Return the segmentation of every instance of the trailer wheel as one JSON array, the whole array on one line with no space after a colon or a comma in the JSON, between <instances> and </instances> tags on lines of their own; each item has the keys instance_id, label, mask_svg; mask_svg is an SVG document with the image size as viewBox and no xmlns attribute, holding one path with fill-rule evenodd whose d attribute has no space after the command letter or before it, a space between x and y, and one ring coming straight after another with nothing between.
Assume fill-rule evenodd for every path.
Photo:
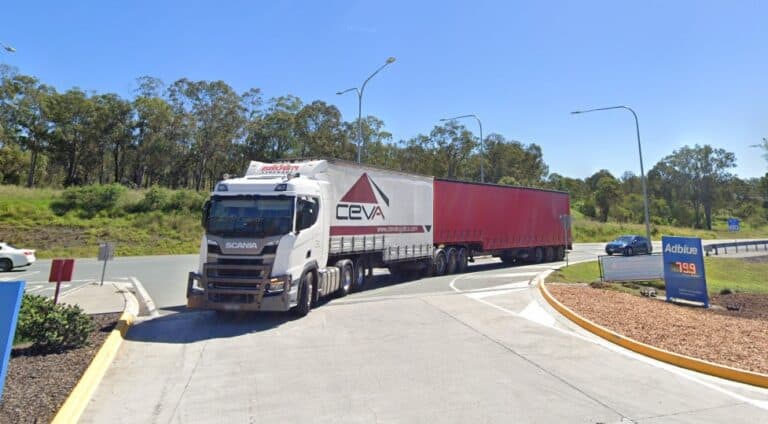
<instances>
[{"instance_id":1,"label":"trailer wheel","mask_svg":"<svg viewBox=\"0 0 768 424\"><path fill-rule=\"evenodd\" d=\"M353 271L352 264L350 260L340 260L335 265L339 270L340 286L337 293L339 297L343 297L347 295L350 291L352 287L353 279Z\"/></svg>"},{"instance_id":2,"label":"trailer wheel","mask_svg":"<svg viewBox=\"0 0 768 424\"><path fill-rule=\"evenodd\" d=\"M541 247L537 247L534 249L533 262L537 264L542 262L544 258L544 252L542 248Z\"/></svg>"},{"instance_id":3,"label":"trailer wheel","mask_svg":"<svg viewBox=\"0 0 768 424\"><path fill-rule=\"evenodd\" d=\"M434 254L435 259L434 260L434 274L438 276L444 275L446 273L447 265L447 260L445 251L442 249L437 249Z\"/></svg>"},{"instance_id":4,"label":"trailer wheel","mask_svg":"<svg viewBox=\"0 0 768 424\"><path fill-rule=\"evenodd\" d=\"M553 247L549 246L545 248L545 261L548 262L553 262L555 259L555 251Z\"/></svg>"},{"instance_id":5,"label":"trailer wheel","mask_svg":"<svg viewBox=\"0 0 768 424\"><path fill-rule=\"evenodd\" d=\"M458 253L456 249L451 247L446 251L447 265L446 274L453 274L457 272L458 266Z\"/></svg>"},{"instance_id":6,"label":"trailer wheel","mask_svg":"<svg viewBox=\"0 0 768 424\"><path fill-rule=\"evenodd\" d=\"M463 273L467 271L468 263L468 251L467 249L462 247L458 251L458 271L459 273Z\"/></svg>"},{"instance_id":7,"label":"trailer wheel","mask_svg":"<svg viewBox=\"0 0 768 424\"><path fill-rule=\"evenodd\" d=\"M364 256L361 256L354 260L353 275L353 287L355 291L359 291L363 289L367 281L366 275L366 271L369 267L368 262Z\"/></svg>"},{"instance_id":8,"label":"trailer wheel","mask_svg":"<svg viewBox=\"0 0 768 424\"><path fill-rule=\"evenodd\" d=\"M558 261L563 261L565 258L565 250L563 246L558 246L557 248L557 252L556 257Z\"/></svg>"},{"instance_id":9,"label":"trailer wheel","mask_svg":"<svg viewBox=\"0 0 768 424\"><path fill-rule=\"evenodd\" d=\"M312 271L308 271L301 277L301 286L299 290L298 303L296 307L294 307L292 311L296 316L301 317L306 316L310 311L312 304L312 295L314 288L314 275Z\"/></svg>"}]
</instances>

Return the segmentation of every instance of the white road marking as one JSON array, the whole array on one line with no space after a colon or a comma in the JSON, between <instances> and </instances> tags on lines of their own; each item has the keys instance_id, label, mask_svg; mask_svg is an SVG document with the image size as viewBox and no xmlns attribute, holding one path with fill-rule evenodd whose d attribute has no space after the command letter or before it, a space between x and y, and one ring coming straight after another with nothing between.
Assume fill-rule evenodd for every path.
<instances>
[{"instance_id":1,"label":"white road marking","mask_svg":"<svg viewBox=\"0 0 768 424\"><path fill-rule=\"evenodd\" d=\"M23 272L19 274L15 274L12 276L4 277L0 278L0 281L16 281L39 273L41 271L26 271L28 272Z\"/></svg>"},{"instance_id":2,"label":"white road marking","mask_svg":"<svg viewBox=\"0 0 768 424\"><path fill-rule=\"evenodd\" d=\"M556 319L551 315L535 301L531 301L518 315L521 317L548 327L555 327Z\"/></svg>"},{"instance_id":3,"label":"white road marking","mask_svg":"<svg viewBox=\"0 0 768 424\"><path fill-rule=\"evenodd\" d=\"M693 382L764 410L768 410L768 400L755 399L731 391L716 384L702 380L695 372L659 361L636 353L614 344L595 335L585 336L568 329L564 329L555 325L556 319L538 304L542 311L528 310L530 303L520 314L490 302L482 298L463 291L455 287L455 283L465 275L454 278L448 286L456 292L463 294L469 298L510 315L523 318L530 321L547 327L562 333L600 346L630 358L669 372ZM747 385L739 385L739 387L751 389L757 393L768 394L768 390L757 388ZM739 384L726 380L722 381L735 386ZM550 319L541 317L541 311L548 315Z\"/></svg>"},{"instance_id":4,"label":"white road marking","mask_svg":"<svg viewBox=\"0 0 768 424\"><path fill-rule=\"evenodd\" d=\"M476 289L462 290L461 293L467 293L490 292L506 291L508 292L514 289L525 289L529 288L529 283L528 279L523 281L520 281L508 283L490 287Z\"/></svg>"},{"instance_id":5,"label":"white road marking","mask_svg":"<svg viewBox=\"0 0 768 424\"><path fill-rule=\"evenodd\" d=\"M141 282L135 277L131 276L129 278L138 292L139 296L142 300L147 308L148 312L151 317L155 317L159 316L156 306Z\"/></svg>"},{"instance_id":6,"label":"white road marking","mask_svg":"<svg viewBox=\"0 0 768 424\"><path fill-rule=\"evenodd\" d=\"M469 297L476 300L483 299L483 298L497 296L507 294L516 291L515 289L508 289L506 290L494 290L492 291L488 290L476 292L466 293L465 296ZM516 289L519 290L521 289Z\"/></svg>"},{"instance_id":7,"label":"white road marking","mask_svg":"<svg viewBox=\"0 0 768 424\"><path fill-rule=\"evenodd\" d=\"M491 278L495 279L496 278L512 278L519 277L534 276L539 274L539 272L520 272L516 273L494 274L488 275L484 275L480 274L474 275L470 275L462 279L471 280L484 279Z\"/></svg>"},{"instance_id":8,"label":"white road marking","mask_svg":"<svg viewBox=\"0 0 768 424\"><path fill-rule=\"evenodd\" d=\"M48 287L43 286L39 286L31 287L27 286L26 293L34 293L34 292L43 290Z\"/></svg>"}]
</instances>

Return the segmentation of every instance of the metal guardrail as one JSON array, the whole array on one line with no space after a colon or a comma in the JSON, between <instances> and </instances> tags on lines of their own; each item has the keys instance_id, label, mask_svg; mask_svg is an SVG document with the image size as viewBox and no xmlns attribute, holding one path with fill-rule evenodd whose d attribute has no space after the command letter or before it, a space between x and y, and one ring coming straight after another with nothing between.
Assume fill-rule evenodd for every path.
<instances>
[{"instance_id":1,"label":"metal guardrail","mask_svg":"<svg viewBox=\"0 0 768 424\"><path fill-rule=\"evenodd\" d=\"M760 250L768 252L768 240L753 240L749 241L733 242L709 244L704 247L705 252L708 257L713 250L715 255L719 255L719 251L722 250L724 254L728 254L728 248L735 249L735 253L739 253L739 248L743 247L746 252L750 252L750 247L753 247L752 251L756 252ZM763 249L759 249L761 245Z\"/></svg>"}]
</instances>

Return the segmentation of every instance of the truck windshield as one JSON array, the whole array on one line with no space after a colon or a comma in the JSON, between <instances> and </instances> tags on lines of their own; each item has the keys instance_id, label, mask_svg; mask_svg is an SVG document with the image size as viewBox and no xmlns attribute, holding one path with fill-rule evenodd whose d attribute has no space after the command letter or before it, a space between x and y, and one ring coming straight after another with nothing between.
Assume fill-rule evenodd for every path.
<instances>
[{"instance_id":1,"label":"truck windshield","mask_svg":"<svg viewBox=\"0 0 768 424\"><path fill-rule=\"evenodd\" d=\"M211 205L206 227L208 233L225 237L254 237L261 238L288 234L292 229L294 209L294 198L286 196L275 197L249 196L237 197L215 197L211 199Z\"/></svg>"}]
</instances>

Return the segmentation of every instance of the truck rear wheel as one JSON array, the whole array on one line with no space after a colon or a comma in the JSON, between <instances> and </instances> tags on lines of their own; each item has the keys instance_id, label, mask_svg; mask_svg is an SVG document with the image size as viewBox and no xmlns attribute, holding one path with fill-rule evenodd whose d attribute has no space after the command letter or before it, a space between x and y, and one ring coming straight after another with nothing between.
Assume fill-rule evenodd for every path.
<instances>
[{"instance_id":1,"label":"truck rear wheel","mask_svg":"<svg viewBox=\"0 0 768 424\"><path fill-rule=\"evenodd\" d=\"M468 263L468 250L465 248L460 248L458 251L458 271L459 273L463 273L467 271Z\"/></svg>"},{"instance_id":2,"label":"truck rear wheel","mask_svg":"<svg viewBox=\"0 0 768 424\"><path fill-rule=\"evenodd\" d=\"M558 246L557 248L557 252L556 257L558 261L563 261L565 258L565 250L563 246Z\"/></svg>"},{"instance_id":3,"label":"truck rear wheel","mask_svg":"<svg viewBox=\"0 0 768 424\"><path fill-rule=\"evenodd\" d=\"M553 247L549 246L545 248L545 261L548 262L553 262L555 259L555 251Z\"/></svg>"},{"instance_id":4,"label":"truck rear wheel","mask_svg":"<svg viewBox=\"0 0 768 424\"><path fill-rule=\"evenodd\" d=\"M434 271L435 275L440 276L446 274L447 264L446 252L442 249L437 249L434 254L435 258L434 263Z\"/></svg>"},{"instance_id":5,"label":"truck rear wheel","mask_svg":"<svg viewBox=\"0 0 768 424\"><path fill-rule=\"evenodd\" d=\"M339 283L338 296L343 297L347 295L350 291L352 287L353 281L353 271L352 262L349 260L342 260L337 262L335 266L339 269Z\"/></svg>"},{"instance_id":6,"label":"truck rear wheel","mask_svg":"<svg viewBox=\"0 0 768 424\"><path fill-rule=\"evenodd\" d=\"M299 291L297 306L292 309L293 314L299 317L303 317L307 315L311 309L314 286L314 275L312 271L308 271L301 277L301 285Z\"/></svg>"},{"instance_id":7,"label":"truck rear wheel","mask_svg":"<svg viewBox=\"0 0 768 424\"><path fill-rule=\"evenodd\" d=\"M447 258L447 265L446 274L453 274L457 272L458 266L458 251L452 247L447 250L446 256Z\"/></svg>"},{"instance_id":8,"label":"truck rear wheel","mask_svg":"<svg viewBox=\"0 0 768 424\"><path fill-rule=\"evenodd\" d=\"M534 250L533 258L531 258L533 263L537 264L542 262L544 258L544 252L542 248L537 246Z\"/></svg>"},{"instance_id":9,"label":"truck rear wheel","mask_svg":"<svg viewBox=\"0 0 768 424\"><path fill-rule=\"evenodd\" d=\"M368 267L368 262L366 258L361 256L354 260L353 275L353 287L355 291L360 291L365 287L367 280L366 275L366 271Z\"/></svg>"}]
</instances>

